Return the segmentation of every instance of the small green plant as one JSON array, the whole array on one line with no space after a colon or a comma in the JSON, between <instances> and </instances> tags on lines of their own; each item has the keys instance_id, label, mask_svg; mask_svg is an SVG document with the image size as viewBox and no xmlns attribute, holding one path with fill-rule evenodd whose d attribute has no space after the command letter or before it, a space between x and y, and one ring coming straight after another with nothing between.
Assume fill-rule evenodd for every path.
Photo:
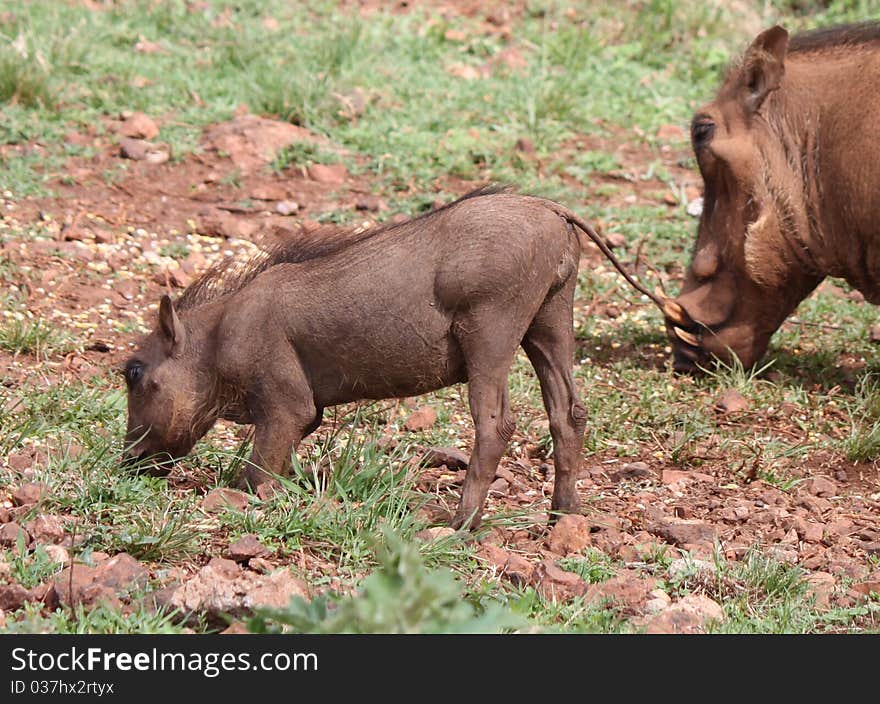
<instances>
[{"instance_id":1,"label":"small green plant","mask_svg":"<svg viewBox=\"0 0 880 704\"><path fill-rule=\"evenodd\" d=\"M613 560L603 552L592 548L587 548L583 556L569 556L559 561L559 566L563 569L577 574L589 583L597 583L606 581L617 573L617 569Z\"/></svg>"},{"instance_id":2,"label":"small green plant","mask_svg":"<svg viewBox=\"0 0 880 704\"><path fill-rule=\"evenodd\" d=\"M447 569L428 569L420 557L418 546L403 541L386 531L385 544L376 549L377 568L362 584L354 596L325 595L308 602L296 596L286 610L264 610L248 621L251 632L346 633L499 633L524 625L524 620L497 602L475 604L464 596L464 588Z\"/></svg>"}]
</instances>

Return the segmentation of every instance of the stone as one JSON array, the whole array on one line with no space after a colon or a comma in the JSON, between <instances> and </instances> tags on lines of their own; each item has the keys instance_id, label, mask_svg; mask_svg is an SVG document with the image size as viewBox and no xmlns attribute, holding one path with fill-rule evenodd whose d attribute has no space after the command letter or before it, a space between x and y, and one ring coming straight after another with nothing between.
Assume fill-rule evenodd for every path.
<instances>
[{"instance_id":1,"label":"stone","mask_svg":"<svg viewBox=\"0 0 880 704\"><path fill-rule=\"evenodd\" d=\"M18 583L13 583L9 584L0 584L0 610L7 612L15 611L21 608L30 598L30 594L28 590Z\"/></svg>"},{"instance_id":2,"label":"stone","mask_svg":"<svg viewBox=\"0 0 880 704\"><path fill-rule=\"evenodd\" d=\"M25 528L35 542L43 544L49 543L50 544L59 543L65 538L65 530L63 522L59 516L41 514L26 524Z\"/></svg>"},{"instance_id":3,"label":"stone","mask_svg":"<svg viewBox=\"0 0 880 704\"><path fill-rule=\"evenodd\" d=\"M437 526L422 530L416 533L415 538L423 542L431 542L452 536L456 533L455 529L448 526Z\"/></svg>"},{"instance_id":4,"label":"stone","mask_svg":"<svg viewBox=\"0 0 880 704\"><path fill-rule=\"evenodd\" d=\"M68 604L79 603L90 605L103 601L113 608L120 605L118 595L123 595L131 589L145 586L149 576L145 567L134 558L126 553L120 553L93 566L75 563L63 569L55 578L53 583L61 601Z\"/></svg>"},{"instance_id":5,"label":"stone","mask_svg":"<svg viewBox=\"0 0 880 704\"><path fill-rule=\"evenodd\" d=\"M12 492L12 499L14 504L18 506L24 506L36 504L47 495L49 488L45 483L24 483Z\"/></svg>"},{"instance_id":6,"label":"stone","mask_svg":"<svg viewBox=\"0 0 880 704\"><path fill-rule=\"evenodd\" d=\"M44 551L52 561L63 566L70 563L70 558L68 550L64 546L53 544L43 545Z\"/></svg>"},{"instance_id":7,"label":"stone","mask_svg":"<svg viewBox=\"0 0 880 704\"><path fill-rule=\"evenodd\" d=\"M836 483L826 477L813 477L805 482L804 487L812 496L827 497L836 495L837 489Z\"/></svg>"},{"instance_id":8,"label":"stone","mask_svg":"<svg viewBox=\"0 0 880 704\"><path fill-rule=\"evenodd\" d=\"M216 513L230 509L241 512L245 511L250 504L250 498L247 493L234 489L222 487L213 490L206 494L202 501L202 509L208 513Z\"/></svg>"},{"instance_id":9,"label":"stone","mask_svg":"<svg viewBox=\"0 0 880 704\"><path fill-rule=\"evenodd\" d=\"M525 558L518 554L509 552L491 543L483 543L480 552L480 556L496 569L501 577L506 579L516 586L525 586L531 581L535 570L534 565Z\"/></svg>"},{"instance_id":10,"label":"stone","mask_svg":"<svg viewBox=\"0 0 880 704\"><path fill-rule=\"evenodd\" d=\"M703 473L690 471L676 470L663 470L661 477L662 483L668 485L676 484L685 485L697 482L714 482L714 478Z\"/></svg>"},{"instance_id":11,"label":"stone","mask_svg":"<svg viewBox=\"0 0 880 704\"><path fill-rule=\"evenodd\" d=\"M832 574L825 572L813 572L807 579L807 593L813 596L816 608L823 609L830 607L830 598L836 586L837 580Z\"/></svg>"},{"instance_id":12,"label":"stone","mask_svg":"<svg viewBox=\"0 0 880 704\"><path fill-rule=\"evenodd\" d=\"M411 414L404 423L404 427L407 431L414 432L423 431L432 427L435 423L437 419L435 410L430 406L422 406Z\"/></svg>"},{"instance_id":13,"label":"stone","mask_svg":"<svg viewBox=\"0 0 880 704\"><path fill-rule=\"evenodd\" d=\"M290 200L281 200L275 204L275 211L283 216L288 216L296 214L299 210L299 205L297 202Z\"/></svg>"},{"instance_id":14,"label":"stone","mask_svg":"<svg viewBox=\"0 0 880 704\"><path fill-rule=\"evenodd\" d=\"M649 619L645 624L645 631L650 634L678 633L680 634L704 632L708 624L724 622L725 616L723 610L719 604L704 595L691 594L672 604Z\"/></svg>"},{"instance_id":15,"label":"stone","mask_svg":"<svg viewBox=\"0 0 880 704\"><path fill-rule=\"evenodd\" d=\"M536 154L536 148L534 143L531 139L523 137L518 139L515 145L516 151L526 154Z\"/></svg>"},{"instance_id":16,"label":"stone","mask_svg":"<svg viewBox=\"0 0 880 704\"><path fill-rule=\"evenodd\" d=\"M9 522L0 526L0 546L16 548L21 540L26 545L30 543L30 534L16 522Z\"/></svg>"},{"instance_id":17,"label":"stone","mask_svg":"<svg viewBox=\"0 0 880 704\"><path fill-rule=\"evenodd\" d=\"M644 578L630 571L624 570L602 583L591 585L585 593L585 602L603 602L614 606L620 610L630 614L640 613L651 598L651 593L658 588L657 580L652 578Z\"/></svg>"},{"instance_id":18,"label":"stone","mask_svg":"<svg viewBox=\"0 0 880 704\"><path fill-rule=\"evenodd\" d=\"M276 158L283 149L297 142L316 144L328 141L303 128L284 121L273 120L248 114L237 115L234 120L209 127L205 133L205 141L209 147L230 159L235 167L243 174L260 170Z\"/></svg>"},{"instance_id":19,"label":"stone","mask_svg":"<svg viewBox=\"0 0 880 704\"><path fill-rule=\"evenodd\" d=\"M749 408L749 402L740 392L734 389L727 389L717 398L714 404L714 409L724 414L733 413L739 413L745 411Z\"/></svg>"},{"instance_id":20,"label":"stone","mask_svg":"<svg viewBox=\"0 0 880 704\"><path fill-rule=\"evenodd\" d=\"M245 562L255 557L264 557L272 552L260 542L257 536L253 534L246 534L231 544L227 547L226 556L227 558L236 562Z\"/></svg>"},{"instance_id":21,"label":"stone","mask_svg":"<svg viewBox=\"0 0 880 704\"><path fill-rule=\"evenodd\" d=\"M288 568L281 568L267 575L241 569L233 562L229 568L228 561L219 561L215 559L182 585L165 592L158 601L162 605L178 609L185 613L205 614L219 619L227 615L241 615L258 608L282 608L287 606L293 597L309 598L308 590L304 582L293 575Z\"/></svg>"},{"instance_id":22,"label":"stone","mask_svg":"<svg viewBox=\"0 0 880 704\"><path fill-rule=\"evenodd\" d=\"M700 520L667 518L658 521L649 526L648 531L672 544L680 547L689 544L694 544L715 541L715 530L712 525Z\"/></svg>"},{"instance_id":23,"label":"stone","mask_svg":"<svg viewBox=\"0 0 880 704\"><path fill-rule=\"evenodd\" d=\"M715 574L716 568L714 564L708 561L694 558L678 558L670 563L667 569L668 578L672 581L681 581L691 576L699 574L710 577Z\"/></svg>"},{"instance_id":24,"label":"stone","mask_svg":"<svg viewBox=\"0 0 880 704\"><path fill-rule=\"evenodd\" d=\"M426 450L422 457L422 465L430 468L444 466L453 470L467 469L469 462L469 456L459 449L452 447L431 447Z\"/></svg>"},{"instance_id":25,"label":"stone","mask_svg":"<svg viewBox=\"0 0 880 704\"><path fill-rule=\"evenodd\" d=\"M309 178L319 183L329 185L339 185L344 183L348 175L346 167L342 164L314 164L308 170Z\"/></svg>"},{"instance_id":26,"label":"stone","mask_svg":"<svg viewBox=\"0 0 880 704\"><path fill-rule=\"evenodd\" d=\"M613 482L618 483L625 480L639 479L652 477L653 475L648 464L644 462L639 461L625 464L618 469L610 473L610 478Z\"/></svg>"},{"instance_id":27,"label":"stone","mask_svg":"<svg viewBox=\"0 0 880 704\"><path fill-rule=\"evenodd\" d=\"M547 543L551 552L564 556L574 553L580 553L587 547L591 545L591 521L584 516L572 514L562 515L550 531Z\"/></svg>"},{"instance_id":28,"label":"stone","mask_svg":"<svg viewBox=\"0 0 880 704\"><path fill-rule=\"evenodd\" d=\"M158 136L159 132L158 126L154 120L142 112L134 112L123 120L117 132L125 137L143 140L150 140Z\"/></svg>"},{"instance_id":29,"label":"stone","mask_svg":"<svg viewBox=\"0 0 880 704\"><path fill-rule=\"evenodd\" d=\"M568 601L576 597L583 596L588 590L589 586L583 579L576 574L562 569L552 560L544 560L535 567L534 577L539 592L544 599L555 602L562 601Z\"/></svg>"}]
</instances>

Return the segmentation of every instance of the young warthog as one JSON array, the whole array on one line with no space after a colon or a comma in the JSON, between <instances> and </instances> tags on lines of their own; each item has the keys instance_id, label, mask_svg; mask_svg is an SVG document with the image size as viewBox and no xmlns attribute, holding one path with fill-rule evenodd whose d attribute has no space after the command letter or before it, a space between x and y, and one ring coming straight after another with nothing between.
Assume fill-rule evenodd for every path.
<instances>
[{"instance_id":1,"label":"young warthog","mask_svg":"<svg viewBox=\"0 0 880 704\"><path fill-rule=\"evenodd\" d=\"M552 510L575 513L580 505L576 485L586 419L571 372L574 346L572 307L583 231L596 240L590 227L556 202L484 188L414 220L360 232L319 232L258 257L236 272L231 266L215 268L188 288L175 304L167 295L161 299L158 324L127 363L129 453L135 458L184 456L219 418L256 426L252 462L240 477L240 485L252 489L289 469L291 453L302 439L318 427L325 407L357 400L412 396L466 381L477 436L453 526L478 525L489 486L515 426L508 402L508 374L518 346L522 345L539 378L554 445L556 473Z\"/></svg>"},{"instance_id":2,"label":"young warthog","mask_svg":"<svg viewBox=\"0 0 880 704\"><path fill-rule=\"evenodd\" d=\"M726 77L715 99L696 112L691 129L692 143L705 184L704 206L694 252L677 307L667 307L667 321L678 371L692 370L712 354L729 361L734 354L747 367L762 357L774 331L825 276L843 277L873 303L880 303L880 145L876 122L880 109L880 22L819 30L790 38L785 29L776 26L761 33Z\"/></svg>"}]
</instances>

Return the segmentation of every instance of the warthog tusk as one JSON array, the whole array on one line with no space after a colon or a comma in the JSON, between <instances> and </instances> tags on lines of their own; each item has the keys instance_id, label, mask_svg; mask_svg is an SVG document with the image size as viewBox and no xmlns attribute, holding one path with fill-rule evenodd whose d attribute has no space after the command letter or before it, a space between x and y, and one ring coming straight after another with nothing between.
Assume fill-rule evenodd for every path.
<instances>
[{"instance_id":1,"label":"warthog tusk","mask_svg":"<svg viewBox=\"0 0 880 704\"><path fill-rule=\"evenodd\" d=\"M677 326L673 326L673 331L678 338L684 342L694 347L700 347L700 342L697 336L684 330Z\"/></svg>"},{"instance_id":2,"label":"warthog tusk","mask_svg":"<svg viewBox=\"0 0 880 704\"><path fill-rule=\"evenodd\" d=\"M668 298L663 303L662 311L665 317L675 325L684 328L692 327L694 323L682 306L672 299Z\"/></svg>"}]
</instances>

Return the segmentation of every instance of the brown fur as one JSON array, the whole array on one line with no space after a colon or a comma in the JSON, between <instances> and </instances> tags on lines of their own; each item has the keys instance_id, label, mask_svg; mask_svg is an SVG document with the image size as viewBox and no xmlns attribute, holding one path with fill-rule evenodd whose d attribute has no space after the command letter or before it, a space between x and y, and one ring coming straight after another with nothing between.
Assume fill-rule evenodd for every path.
<instances>
[{"instance_id":1,"label":"brown fur","mask_svg":"<svg viewBox=\"0 0 880 704\"><path fill-rule=\"evenodd\" d=\"M211 271L185 291L177 305L163 297L156 329L144 340L127 366L130 455L182 457L219 417L256 426L252 461L239 483L252 488L288 470L292 449L320 424L323 408L356 400L411 396L467 381L470 407L476 425L476 441L454 525L477 525L498 462L515 428L507 394L507 378L517 347L522 345L538 374L555 448L556 478L552 507L555 511L576 511L580 504L575 486L586 419L571 373L574 345L572 309L581 243L581 229L589 227L566 209L548 200L484 189L426 215L401 224L364 231L334 231L274 250L237 267L228 264Z\"/></svg>"},{"instance_id":2,"label":"brown fur","mask_svg":"<svg viewBox=\"0 0 880 704\"><path fill-rule=\"evenodd\" d=\"M760 34L725 79L714 101L697 111L692 128L694 148L705 185L704 206L693 256L678 303L696 323L684 332L698 336L699 346L677 334L673 321L667 321L677 369L689 371L712 355L728 361L735 355L747 367L762 357L774 331L825 276L843 277L873 302L880 302L880 203L875 195L880 184L880 143L876 138L875 122L880 106L880 23L873 22L821 30L789 39L786 31L777 26Z\"/></svg>"}]
</instances>

